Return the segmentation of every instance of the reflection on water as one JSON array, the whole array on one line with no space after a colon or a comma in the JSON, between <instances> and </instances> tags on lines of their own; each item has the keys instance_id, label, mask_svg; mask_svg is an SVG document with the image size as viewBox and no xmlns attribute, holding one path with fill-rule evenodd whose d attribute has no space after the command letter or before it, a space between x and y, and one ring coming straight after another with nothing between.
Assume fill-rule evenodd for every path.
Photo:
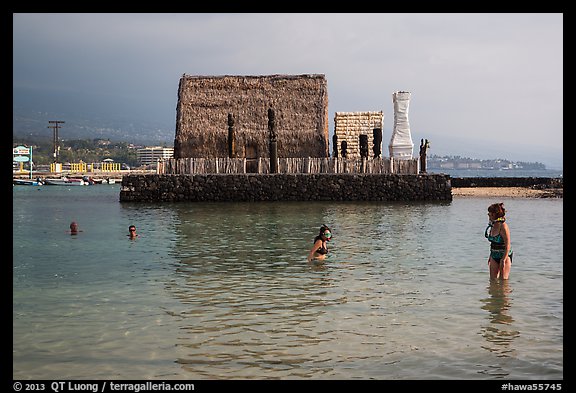
<instances>
[{"instance_id":1,"label":"reflection on water","mask_svg":"<svg viewBox=\"0 0 576 393\"><path fill-rule=\"evenodd\" d=\"M309 204L205 204L176 206L174 218L176 241L170 255L176 259L173 276L165 288L179 302L164 311L174 318L178 328L176 340L178 351L177 362L190 377L226 378L345 378L350 376L384 378L382 367L396 364L418 346L410 343L412 308L425 306L431 299L430 291L419 288L427 275L427 264L424 257L405 249L397 242L400 237L419 250L423 242L413 243L412 228L435 220L424 212L435 208L421 205L393 205ZM328 257L321 263L307 263L306 257L319 227L323 222L331 226L334 236ZM409 212L424 211L415 215Z\"/></svg>"},{"instance_id":2,"label":"reflection on water","mask_svg":"<svg viewBox=\"0 0 576 393\"><path fill-rule=\"evenodd\" d=\"M562 247L557 246L562 233L562 200L515 200L506 202L514 232L515 265L509 282L484 283L489 279L486 266L487 244L483 235L486 209L492 200L462 199L446 203L242 203L118 204L117 191L107 194L105 188L63 190L57 187L40 190L14 189L13 331L13 378L18 379L188 379L259 378L392 379L563 378ZM333 235L328 256L322 263L307 263L306 257L321 224L330 225ZM71 219L77 219L85 232L72 239L66 232ZM140 237L132 242L126 236L128 224L136 224ZM542 212L538 223L548 230L534 234L533 212Z\"/></svg>"},{"instance_id":3,"label":"reflection on water","mask_svg":"<svg viewBox=\"0 0 576 393\"><path fill-rule=\"evenodd\" d=\"M515 321L510 314L510 310L511 306L510 297L512 290L510 286L509 280L491 280L488 289L489 297L482 300L484 304L483 309L489 311L490 315L490 323L496 325L503 324L510 325Z\"/></svg>"},{"instance_id":4,"label":"reflection on water","mask_svg":"<svg viewBox=\"0 0 576 393\"><path fill-rule=\"evenodd\" d=\"M481 308L488 312L487 324L481 326L481 333L487 343L483 348L499 357L512 357L516 356L516 350L512 342L520 336L520 332L515 328L514 319L511 312L512 304L511 296L513 292L509 280L491 280L487 288L489 297L480 300L483 304ZM488 373L492 375L506 376L510 373L501 367L495 366Z\"/></svg>"}]
</instances>

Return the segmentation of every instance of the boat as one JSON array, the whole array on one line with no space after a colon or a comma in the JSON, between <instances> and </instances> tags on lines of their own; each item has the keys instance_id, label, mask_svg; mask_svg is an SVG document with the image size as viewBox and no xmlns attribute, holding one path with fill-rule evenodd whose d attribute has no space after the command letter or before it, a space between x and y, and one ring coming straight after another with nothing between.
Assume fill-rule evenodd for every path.
<instances>
[{"instance_id":1,"label":"boat","mask_svg":"<svg viewBox=\"0 0 576 393\"><path fill-rule=\"evenodd\" d=\"M75 186L82 186L88 184L82 179L72 178L68 178L64 177L62 178L46 178L44 181L46 185L54 185Z\"/></svg>"},{"instance_id":2,"label":"boat","mask_svg":"<svg viewBox=\"0 0 576 393\"><path fill-rule=\"evenodd\" d=\"M38 186L43 185L42 181L29 179L20 179L14 178L13 181L13 185L27 185Z\"/></svg>"},{"instance_id":3,"label":"boat","mask_svg":"<svg viewBox=\"0 0 576 393\"><path fill-rule=\"evenodd\" d=\"M100 179L100 184L115 184L117 180L113 178L104 178Z\"/></svg>"}]
</instances>

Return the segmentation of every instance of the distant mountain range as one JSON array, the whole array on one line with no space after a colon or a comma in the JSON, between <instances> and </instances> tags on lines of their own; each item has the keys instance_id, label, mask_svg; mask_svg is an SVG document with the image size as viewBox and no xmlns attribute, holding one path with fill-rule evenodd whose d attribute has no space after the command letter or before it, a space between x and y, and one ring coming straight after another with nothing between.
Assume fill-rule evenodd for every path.
<instances>
[{"instance_id":1,"label":"distant mountain range","mask_svg":"<svg viewBox=\"0 0 576 393\"><path fill-rule=\"evenodd\" d=\"M119 115L114 116L109 114L99 116L92 114L87 115L50 112L37 112L21 107L14 106L13 113L13 137L52 140L54 131L48 127L51 120L65 121L59 132L59 140L88 139L107 139L118 142L125 142L148 146L159 145L172 146L175 138L175 114L173 121L157 121ZM541 162L549 169L563 169L563 158L561 145L556 151L543 150L538 146L524 146L520 142L512 146L495 146L490 141L443 135L426 135L422 137L429 139L431 144L429 154L471 157L478 159L505 159L513 161L534 162ZM388 140L391 134L391 130L384 128L383 151L385 156L387 152ZM414 154L417 155L421 137L413 132Z\"/></svg>"},{"instance_id":2,"label":"distant mountain range","mask_svg":"<svg viewBox=\"0 0 576 393\"><path fill-rule=\"evenodd\" d=\"M109 139L113 141L124 142L146 145L161 145L165 144L172 145L175 137L175 125L157 122L145 121L116 117L84 117L77 115L49 113L45 112L34 112L15 108L13 119L13 136L20 137L30 137L34 139L53 139L53 130L48 122L55 120L65 121L59 130L59 140L86 139Z\"/></svg>"}]
</instances>

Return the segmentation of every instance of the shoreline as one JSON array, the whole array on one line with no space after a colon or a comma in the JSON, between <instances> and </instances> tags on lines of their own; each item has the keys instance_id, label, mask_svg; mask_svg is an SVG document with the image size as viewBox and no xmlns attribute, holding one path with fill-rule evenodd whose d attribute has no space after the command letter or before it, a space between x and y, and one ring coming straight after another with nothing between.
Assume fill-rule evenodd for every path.
<instances>
[{"instance_id":1,"label":"shoreline","mask_svg":"<svg viewBox=\"0 0 576 393\"><path fill-rule=\"evenodd\" d=\"M534 183L534 178L514 178L498 177L496 178L451 178L452 183L456 183L463 186L459 187L451 186L451 193L453 198L466 198L475 197L484 198L493 197L516 198L563 198L563 189L562 185L558 186L556 179L548 178L537 178L537 180L543 180L545 183ZM155 174L155 171L147 170L130 170L117 172L103 173L45 173L39 172L34 174L43 175L39 177L44 177L55 178L64 176L73 177L90 176L96 180L103 179L114 179L116 183L122 183L122 180L125 175L146 175ZM13 173L13 179L29 178L29 174L21 174ZM509 185L520 182L523 185L507 186L493 186L502 183ZM462 185L474 185L471 187L465 187Z\"/></svg>"},{"instance_id":2,"label":"shoreline","mask_svg":"<svg viewBox=\"0 0 576 393\"><path fill-rule=\"evenodd\" d=\"M556 188L536 189L528 187L452 187L452 195L454 198L467 197L495 197L518 198L563 198L563 188Z\"/></svg>"}]
</instances>

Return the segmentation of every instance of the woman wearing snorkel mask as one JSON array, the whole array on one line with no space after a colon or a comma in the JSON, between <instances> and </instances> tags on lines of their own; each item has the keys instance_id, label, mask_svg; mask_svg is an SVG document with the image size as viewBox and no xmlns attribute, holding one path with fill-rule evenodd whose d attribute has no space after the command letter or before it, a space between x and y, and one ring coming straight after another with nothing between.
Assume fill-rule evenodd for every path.
<instances>
[{"instance_id":1,"label":"woman wearing snorkel mask","mask_svg":"<svg viewBox=\"0 0 576 393\"><path fill-rule=\"evenodd\" d=\"M311 250L307 258L309 262L314 259L319 260L323 260L328 252L327 243L332 237L330 228L325 225L321 225L319 232L319 235L315 237L314 241L314 245Z\"/></svg>"}]
</instances>

